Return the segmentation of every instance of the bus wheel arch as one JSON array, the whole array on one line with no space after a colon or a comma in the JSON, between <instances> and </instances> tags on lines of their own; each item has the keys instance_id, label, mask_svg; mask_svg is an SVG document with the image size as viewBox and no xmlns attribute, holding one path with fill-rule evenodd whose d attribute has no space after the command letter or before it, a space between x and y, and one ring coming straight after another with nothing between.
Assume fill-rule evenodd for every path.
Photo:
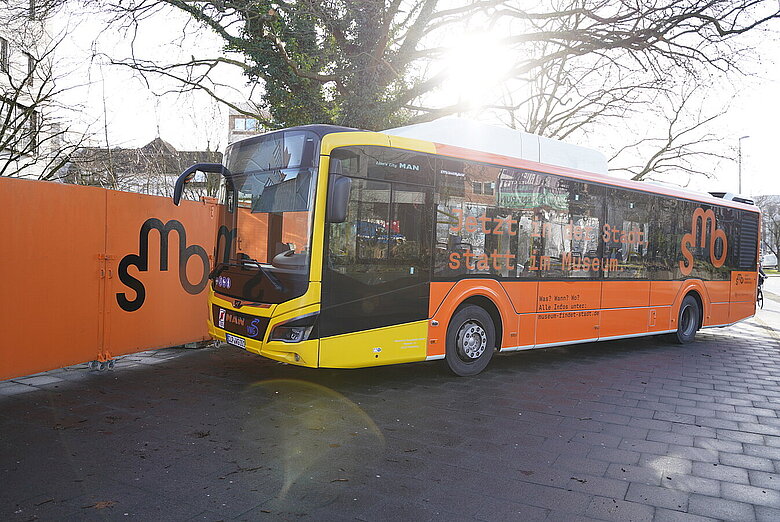
<instances>
[{"instance_id":1,"label":"bus wheel arch","mask_svg":"<svg viewBox=\"0 0 780 522\"><path fill-rule=\"evenodd\" d=\"M475 305L482 308L491 316L495 330L495 348L498 349L502 345L503 335L503 321L498 308L494 302L488 297L481 295L473 295L464 300L458 307L455 312L456 314L459 309L467 305Z\"/></svg>"},{"instance_id":2,"label":"bus wheel arch","mask_svg":"<svg viewBox=\"0 0 780 522\"><path fill-rule=\"evenodd\" d=\"M686 294L682 300L678 310L677 331L672 335L674 340L680 344L687 344L694 340L696 332L701 328L703 319L704 311L701 296L695 291L691 291Z\"/></svg>"},{"instance_id":3,"label":"bus wheel arch","mask_svg":"<svg viewBox=\"0 0 780 522\"><path fill-rule=\"evenodd\" d=\"M696 300L699 310L699 315L698 319L697 330L701 329L703 325L703 319L705 315L704 302L700 293L696 290L691 290L686 296L690 295Z\"/></svg>"},{"instance_id":4,"label":"bus wheel arch","mask_svg":"<svg viewBox=\"0 0 780 522\"><path fill-rule=\"evenodd\" d=\"M475 296L463 301L454 312L447 327L445 360L450 370L458 376L471 376L480 373L489 363L498 346L498 333L501 322L498 310L489 299L479 296Z\"/></svg>"}]
</instances>

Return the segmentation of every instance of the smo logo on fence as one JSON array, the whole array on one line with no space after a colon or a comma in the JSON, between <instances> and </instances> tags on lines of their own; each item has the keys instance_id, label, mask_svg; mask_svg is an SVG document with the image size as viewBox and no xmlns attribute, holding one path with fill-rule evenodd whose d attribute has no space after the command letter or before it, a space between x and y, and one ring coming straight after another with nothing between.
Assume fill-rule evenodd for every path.
<instances>
[{"instance_id":1,"label":"smo logo on fence","mask_svg":"<svg viewBox=\"0 0 780 522\"><path fill-rule=\"evenodd\" d=\"M149 234L153 228L160 233L160 271L168 271L168 240L170 231L176 231L179 239L178 245L179 261L178 268L180 284L188 294L197 295L205 288L208 278L210 263L205 249L199 245L186 245L186 231L182 223L176 220L171 220L164 224L158 218L150 218L141 225L139 236L139 254L129 254L122 258L119 264L118 271L119 278L126 286L135 291L136 297L130 301L124 292L116 294L117 302L122 309L128 312L136 311L143 305L146 295L146 291L142 282L128 273L128 267L135 266L139 272L148 272L149 264ZM193 256L199 256L203 266L203 274L199 282L192 284L187 278L186 270L187 262Z\"/></svg>"},{"instance_id":2,"label":"smo logo on fence","mask_svg":"<svg viewBox=\"0 0 780 522\"><path fill-rule=\"evenodd\" d=\"M713 210L705 210L701 208L697 208L693 213L691 225L691 232L684 235L681 241L681 246L682 254L685 259L679 262L679 266L683 275L689 275L693 268L694 262L693 255L690 250L691 247L704 247L706 243L707 228L710 232L709 250L711 263L716 267L720 267L724 264L727 254L727 238L724 230L716 228L716 218ZM716 254L716 240L721 239L722 246L720 258ZM697 242L696 233L699 220L701 223L701 231Z\"/></svg>"}]
</instances>

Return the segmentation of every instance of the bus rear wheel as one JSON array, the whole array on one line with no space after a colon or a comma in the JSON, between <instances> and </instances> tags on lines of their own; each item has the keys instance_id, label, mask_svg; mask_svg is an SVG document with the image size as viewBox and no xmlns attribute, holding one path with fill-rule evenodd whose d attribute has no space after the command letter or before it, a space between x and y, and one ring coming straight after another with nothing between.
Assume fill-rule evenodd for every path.
<instances>
[{"instance_id":1,"label":"bus rear wheel","mask_svg":"<svg viewBox=\"0 0 780 522\"><path fill-rule=\"evenodd\" d=\"M458 376L470 376L478 374L488 365L495 349L495 326L489 313L479 306L473 305L466 305L458 310L453 316L448 326L446 344L446 355L445 359L450 370Z\"/></svg>"},{"instance_id":2,"label":"bus rear wheel","mask_svg":"<svg viewBox=\"0 0 780 522\"><path fill-rule=\"evenodd\" d=\"M687 295L683 300L680 307L678 318L678 325L677 332L673 335L676 342L680 344L686 344L692 342L698 329L701 316L701 311L697 301L692 295Z\"/></svg>"}]
</instances>

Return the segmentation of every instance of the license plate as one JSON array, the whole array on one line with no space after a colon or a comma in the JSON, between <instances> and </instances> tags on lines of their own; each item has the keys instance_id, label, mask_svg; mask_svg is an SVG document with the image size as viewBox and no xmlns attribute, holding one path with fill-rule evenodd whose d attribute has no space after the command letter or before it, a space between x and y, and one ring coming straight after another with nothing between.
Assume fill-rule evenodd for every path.
<instances>
[{"instance_id":1,"label":"license plate","mask_svg":"<svg viewBox=\"0 0 780 522\"><path fill-rule=\"evenodd\" d=\"M246 350L246 341L244 338L233 335L229 333L226 333L226 342L230 344L241 348Z\"/></svg>"}]
</instances>

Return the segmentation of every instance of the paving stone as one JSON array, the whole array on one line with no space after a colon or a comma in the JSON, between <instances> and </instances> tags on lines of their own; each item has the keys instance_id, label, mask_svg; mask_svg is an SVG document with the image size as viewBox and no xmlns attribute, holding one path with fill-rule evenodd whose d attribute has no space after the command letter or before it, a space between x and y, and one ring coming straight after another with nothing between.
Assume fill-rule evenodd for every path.
<instances>
[{"instance_id":1,"label":"paving stone","mask_svg":"<svg viewBox=\"0 0 780 522\"><path fill-rule=\"evenodd\" d=\"M638 463L642 466L649 467L669 473L684 473L689 474L692 468L692 464L691 460L674 457L669 457L647 454L643 454Z\"/></svg>"},{"instance_id":2,"label":"paving stone","mask_svg":"<svg viewBox=\"0 0 780 522\"><path fill-rule=\"evenodd\" d=\"M602 433L582 432L578 432L572 440L592 445L616 448L621 443L622 438L618 436Z\"/></svg>"},{"instance_id":3,"label":"paving stone","mask_svg":"<svg viewBox=\"0 0 780 522\"><path fill-rule=\"evenodd\" d=\"M732 421L720 419L712 417L704 416L697 416L696 419L695 424L700 426L709 427L717 429L736 430L740 430L741 423L736 421Z\"/></svg>"},{"instance_id":4,"label":"paving stone","mask_svg":"<svg viewBox=\"0 0 780 522\"><path fill-rule=\"evenodd\" d=\"M707 517L661 508L656 508L655 515L653 521L656 522L713 522L719 519Z\"/></svg>"},{"instance_id":5,"label":"paving stone","mask_svg":"<svg viewBox=\"0 0 780 522\"><path fill-rule=\"evenodd\" d=\"M687 511L689 493L673 490L661 487L642 484L632 483L629 487L625 499L626 500L679 511Z\"/></svg>"},{"instance_id":6,"label":"paving stone","mask_svg":"<svg viewBox=\"0 0 780 522\"><path fill-rule=\"evenodd\" d=\"M780 508L780 492L772 489L733 483L725 482L721 485L721 494L724 498L756 505L761 505L776 508Z\"/></svg>"},{"instance_id":7,"label":"paving stone","mask_svg":"<svg viewBox=\"0 0 780 522\"><path fill-rule=\"evenodd\" d=\"M660 397L659 402L681 406L696 407L696 400L682 399L678 397Z\"/></svg>"},{"instance_id":8,"label":"paving stone","mask_svg":"<svg viewBox=\"0 0 780 522\"><path fill-rule=\"evenodd\" d=\"M735 406L735 412L756 416L778 417L776 409L771 409L755 407L745 406Z\"/></svg>"},{"instance_id":9,"label":"paving stone","mask_svg":"<svg viewBox=\"0 0 780 522\"><path fill-rule=\"evenodd\" d=\"M754 486L776 490L780 490L780 474L763 472L761 471L751 470L748 471L749 479L749 483Z\"/></svg>"},{"instance_id":10,"label":"paving stone","mask_svg":"<svg viewBox=\"0 0 780 522\"><path fill-rule=\"evenodd\" d=\"M697 406L704 409L711 410L717 412L726 412L735 413L735 406L733 405L722 402L730 399L721 399L714 402L702 402L697 404ZM753 404L748 401L746 401L746 404Z\"/></svg>"},{"instance_id":11,"label":"paving stone","mask_svg":"<svg viewBox=\"0 0 780 522\"><path fill-rule=\"evenodd\" d=\"M674 444L670 444L666 453L669 456L674 457L678 457L694 461L710 462L717 463L719 456L718 452L714 450L693 447Z\"/></svg>"},{"instance_id":12,"label":"paving stone","mask_svg":"<svg viewBox=\"0 0 780 522\"><path fill-rule=\"evenodd\" d=\"M653 419L657 420L673 422L679 423L694 424L696 419L695 415L689 415L680 413L676 413L661 411L656 411L654 414ZM671 425L668 429L671 430Z\"/></svg>"},{"instance_id":13,"label":"paving stone","mask_svg":"<svg viewBox=\"0 0 780 522\"><path fill-rule=\"evenodd\" d=\"M533 506L576 514L584 514L590 502L591 495L575 491L533 484L523 484L506 491L511 498L520 499ZM503 494L500 498L504 498L507 494Z\"/></svg>"},{"instance_id":14,"label":"paving stone","mask_svg":"<svg viewBox=\"0 0 780 522\"><path fill-rule=\"evenodd\" d=\"M645 440L625 439L618 445L618 449L643 453L650 453L658 455L665 455L669 446L669 444Z\"/></svg>"},{"instance_id":15,"label":"paving stone","mask_svg":"<svg viewBox=\"0 0 780 522\"><path fill-rule=\"evenodd\" d=\"M755 506L756 516L757 520L763 522L777 522L780 518L780 509L776 509L763 506Z\"/></svg>"},{"instance_id":16,"label":"paving stone","mask_svg":"<svg viewBox=\"0 0 780 522\"><path fill-rule=\"evenodd\" d=\"M716 434L716 438L723 440L734 441L753 444L761 444L765 441L765 436L761 434L743 431L725 430L717 430Z\"/></svg>"},{"instance_id":17,"label":"paving stone","mask_svg":"<svg viewBox=\"0 0 780 522\"><path fill-rule=\"evenodd\" d=\"M35 387L24 384L21 384L16 382L8 381L8 385L0 389L0 397L7 396L12 396L20 394L33 392L37 390Z\"/></svg>"},{"instance_id":18,"label":"paving stone","mask_svg":"<svg viewBox=\"0 0 780 522\"><path fill-rule=\"evenodd\" d=\"M586 516L596 518L602 520L611 520L625 522L644 521L648 521L652 520L655 511L653 507L647 505L609 498L599 497L595 497L590 504L586 512Z\"/></svg>"},{"instance_id":19,"label":"paving stone","mask_svg":"<svg viewBox=\"0 0 780 522\"><path fill-rule=\"evenodd\" d=\"M714 413L718 419L737 422L751 422L755 423L758 422L758 417L754 415L745 414L741 413L736 413L728 412L718 411Z\"/></svg>"},{"instance_id":20,"label":"paving stone","mask_svg":"<svg viewBox=\"0 0 780 522\"><path fill-rule=\"evenodd\" d=\"M669 473L663 473L660 486L663 487L689 493L696 493L711 496L720 496L720 482L712 479L699 477L687 474Z\"/></svg>"},{"instance_id":21,"label":"paving stone","mask_svg":"<svg viewBox=\"0 0 780 522\"><path fill-rule=\"evenodd\" d=\"M663 472L658 470L625 464L610 463L605 475L606 477L629 482L651 485L660 485Z\"/></svg>"},{"instance_id":22,"label":"paving stone","mask_svg":"<svg viewBox=\"0 0 780 522\"><path fill-rule=\"evenodd\" d=\"M713 428L701 426L677 423L672 425L672 432L695 436L707 437L712 438L716 438L717 434L716 430Z\"/></svg>"},{"instance_id":23,"label":"paving stone","mask_svg":"<svg viewBox=\"0 0 780 522\"><path fill-rule=\"evenodd\" d=\"M650 418L646 419L642 418L634 418L629 422L629 426L641 428L645 428L660 431L670 431L672 424L671 422L664 420L655 420L655 418ZM651 416L655 417L658 412L652 412Z\"/></svg>"},{"instance_id":24,"label":"paving stone","mask_svg":"<svg viewBox=\"0 0 780 522\"><path fill-rule=\"evenodd\" d=\"M743 454L735 454L722 452L718 455L722 464L749 469L753 469L761 471L773 472L775 469L773 463L770 459L759 457L750 456Z\"/></svg>"},{"instance_id":25,"label":"paving stone","mask_svg":"<svg viewBox=\"0 0 780 522\"><path fill-rule=\"evenodd\" d=\"M539 508L523 503L504 501L496 502L486 501L476 514L474 518L487 521L504 520L544 520L548 518L549 510ZM559 514L566 519L571 518L572 514L560 512Z\"/></svg>"},{"instance_id":26,"label":"paving stone","mask_svg":"<svg viewBox=\"0 0 780 522\"><path fill-rule=\"evenodd\" d=\"M637 452L622 450L614 448L607 448L595 447L587 454L588 458L592 459L624 464L637 464L641 458L641 454Z\"/></svg>"},{"instance_id":27,"label":"paving stone","mask_svg":"<svg viewBox=\"0 0 780 522\"><path fill-rule=\"evenodd\" d=\"M693 444L696 447L710 450L727 452L732 453L742 453L744 449L742 443L738 441L717 439L718 438L699 437L695 437Z\"/></svg>"},{"instance_id":28,"label":"paving stone","mask_svg":"<svg viewBox=\"0 0 780 522\"><path fill-rule=\"evenodd\" d=\"M58 376L50 375L37 375L39 376L21 378L19 379L14 379L14 382L16 382L30 386L41 386L53 384L60 384L64 382L63 379Z\"/></svg>"},{"instance_id":29,"label":"paving stone","mask_svg":"<svg viewBox=\"0 0 780 522\"><path fill-rule=\"evenodd\" d=\"M676 405L662 402L640 401L637 406L644 409L650 410L654 412L660 412L658 411L673 413L676 411Z\"/></svg>"},{"instance_id":30,"label":"paving stone","mask_svg":"<svg viewBox=\"0 0 780 522\"><path fill-rule=\"evenodd\" d=\"M761 457L771 459L776 461L780 459L780 448L771 446L750 444L744 444L744 453L747 455Z\"/></svg>"},{"instance_id":31,"label":"paving stone","mask_svg":"<svg viewBox=\"0 0 780 522\"><path fill-rule=\"evenodd\" d=\"M628 484L624 481L607 478L588 475L581 473L576 473L571 475L570 480L565 486L567 490L577 491L613 498L623 498L628 488Z\"/></svg>"},{"instance_id":32,"label":"paving stone","mask_svg":"<svg viewBox=\"0 0 780 522\"><path fill-rule=\"evenodd\" d=\"M748 470L740 467L730 466L722 464L707 462L694 462L693 465L692 473L697 476L730 482L747 484L749 483L748 474Z\"/></svg>"},{"instance_id":33,"label":"paving stone","mask_svg":"<svg viewBox=\"0 0 780 522\"><path fill-rule=\"evenodd\" d=\"M591 459L569 456L571 455L562 455L555 461L554 466L558 469L569 470L575 472L581 472L590 475L600 476L605 473L608 466L607 462L600 460Z\"/></svg>"},{"instance_id":34,"label":"paving stone","mask_svg":"<svg viewBox=\"0 0 780 522\"><path fill-rule=\"evenodd\" d=\"M646 438L650 430L645 428L641 428L633 426L627 426L610 424L604 426L604 430L603 433L623 438L644 439Z\"/></svg>"},{"instance_id":35,"label":"paving stone","mask_svg":"<svg viewBox=\"0 0 780 522\"><path fill-rule=\"evenodd\" d=\"M656 431L652 430L648 433L647 440L672 444L688 446L692 446L694 443L694 437L691 435L686 435L669 431L670 432L662 431Z\"/></svg>"},{"instance_id":36,"label":"paving stone","mask_svg":"<svg viewBox=\"0 0 780 522\"><path fill-rule=\"evenodd\" d=\"M722 520L735 520L746 521L755 520L755 514L754 507L750 504L712 497L693 494L689 500L689 513L706 516Z\"/></svg>"},{"instance_id":37,"label":"paving stone","mask_svg":"<svg viewBox=\"0 0 780 522\"><path fill-rule=\"evenodd\" d=\"M738 428L740 431L758 434L763 434L776 436L780 436L780 426L778 426L767 424L740 422L738 424ZM763 419L768 419L766 418L760 418Z\"/></svg>"},{"instance_id":38,"label":"paving stone","mask_svg":"<svg viewBox=\"0 0 780 522\"><path fill-rule=\"evenodd\" d=\"M774 447L780 447L780 437L775 436L765 435L763 438L766 445ZM2 393L0 390L0 394Z\"/></svg>"}]
</instances>

